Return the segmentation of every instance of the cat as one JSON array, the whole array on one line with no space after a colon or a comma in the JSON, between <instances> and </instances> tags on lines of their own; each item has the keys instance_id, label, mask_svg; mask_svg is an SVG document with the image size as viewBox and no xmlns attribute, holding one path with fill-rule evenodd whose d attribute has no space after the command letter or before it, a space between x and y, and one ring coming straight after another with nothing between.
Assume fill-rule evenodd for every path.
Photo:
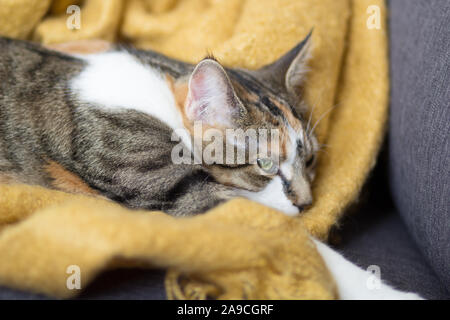
<instances>
[{"instance_id":1,"label":"cat","mask_svg":"<svg viewBox=\"0 0 450 320\"><path fill-rule=\"evenodd\" d=\"M1 94L0 127L0 173L19 182L54 188L66 185L54 172L67 171L84 183L83 191L94 192L132 208L158 209L174 215L198 213L240 194L294 215L312 203L310 180L313 173L318 143L314 136L306 133L305 123L301 118L301 104L297 106L296 88L301 84L308 38L279 61L258 71L225 68L212 58L205 59L196 66L174 60L153 52L140 51L129 48L114 48L101 54L80 58L46 50L31 43L2 39L0 61ZM191 129L194 121L223 131L226 127L276 129L280 131L282 152L272 164L280 163L280 174L266 174L258 163L201 165L193 164L180 166L172 163L171 152L177 142L170 140L173 130L181 128Z\"/></svg>"},{"instance_id":2,"label":"cat","mask_svg":"<svg viewBox=\"0 0 450 320\"><path fill-rule=\"evenodd\" d=\"M66 54L44 48L31 42L0 38L0 183L25 183L73 192L102 196L132 208L160 210L175 216L201 213L229 199L243 196L291 215L297 215L312 204L311 184L314 178L319 144L304 116L307 108L300 94L305 77L311 37L310 32L305 39L276 61L257 70L224 67L211 55L195 65L181 62L151 51L143 51L119 45L112 46L102 53L88 55ZM315 240L318 249L337 281L341 298L420 298L413 294L402 293L385 285L376 295L368 291L362 278L366 273L325 245ZM180 144L193 160L199 147L195 126L201 124L200 147L205 147L203 136L207 129L226 135L228 129L245 130L257 129L255 136L239 141L226 138L221 142L245 153L244 162L214 161L210 163L191 161L175 164L174 151ZM278 143L263 141L260 129L278 133ZM269 149L269 153L249 155L248 146L252 144ZM358 283L344 281L359 273Z\"/></svg>"}]
</instances>

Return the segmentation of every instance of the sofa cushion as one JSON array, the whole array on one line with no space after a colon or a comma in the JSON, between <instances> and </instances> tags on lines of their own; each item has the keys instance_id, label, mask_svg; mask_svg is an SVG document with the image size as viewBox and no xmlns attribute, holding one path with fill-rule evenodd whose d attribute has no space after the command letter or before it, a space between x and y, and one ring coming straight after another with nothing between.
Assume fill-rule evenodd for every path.
<instances>
[{"instance_id":1,"label":"sofa cushion","mask_svg":"<svg viewBox=\"0 0 450 320\"><path fill-rule=\"evenodd\" d=\"M390 148L390 182L394 201L401 215L418 246L445 285L450 290L450 71L450 2L446 0L419 1L401 0L390 0L390 47L391 89Z\"/></svg>"}]
</instances>

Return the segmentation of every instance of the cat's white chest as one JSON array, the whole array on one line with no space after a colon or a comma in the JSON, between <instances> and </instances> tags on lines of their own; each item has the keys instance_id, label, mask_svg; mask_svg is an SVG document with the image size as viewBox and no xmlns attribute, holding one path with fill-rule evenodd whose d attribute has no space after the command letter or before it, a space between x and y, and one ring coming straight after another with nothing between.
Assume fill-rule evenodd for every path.
<instances>
[{"instance_id":1,"label":"cat's white chest","mask_svg":"<svg viewBox=\"0 0 450 320\"><path fill-rule=\"evenodd\" d=\"M143 64L127 52L107 52L99 54L83 57L87 64L86 68L76 77L72 81L70 85L72 90L80 101L91 103L102 109L114 111L115 110L132 109L146 113L164 122L173 129L183 128L182 119L176 107L174 97L163 75L149 66Z\"/></svg>"}]
</instances>

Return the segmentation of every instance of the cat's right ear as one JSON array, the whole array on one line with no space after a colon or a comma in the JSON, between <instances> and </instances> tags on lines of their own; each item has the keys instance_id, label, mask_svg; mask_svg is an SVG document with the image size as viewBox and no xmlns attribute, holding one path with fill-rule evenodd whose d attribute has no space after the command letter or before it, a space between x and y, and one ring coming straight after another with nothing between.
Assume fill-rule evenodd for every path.
<instances>
[{"instance_id":1,"label":"cat's right ear","mask_svg":"<svg viewBox=\"0 0 450 320\"><path fill-rule=\"evenodd\" d=\"M233 128L234 118L239 116L239 111L241 104L235 93L231 83L223 67L216 61L212 59L205 59L198 64L191 75L189 81L189 86L187 98L185 104L185 110L187 118L192 122L201 122L217 128Z\"/></svg>"}]
</instances>

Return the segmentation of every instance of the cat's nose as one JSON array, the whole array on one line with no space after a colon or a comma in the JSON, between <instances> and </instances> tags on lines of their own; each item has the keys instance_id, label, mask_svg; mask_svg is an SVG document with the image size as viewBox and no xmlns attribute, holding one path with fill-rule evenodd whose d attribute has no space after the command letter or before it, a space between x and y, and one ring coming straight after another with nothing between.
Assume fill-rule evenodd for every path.
<instances>
[{"instance_id":1,"label":"cat's nose","mask_svg":"<svg viewBox=\"0 0 450 320\"><path fill-rule=\"evenodd\" d=\"M310 206L311 208L312 202L312 201L309 202L304 204L298 205L295 206L299 209L300 212L302 212L309 208Z\"/></svg>"},{"instance_id":2,"label":"cat's nose","mask_svg":"<svg viewBox=\"0 0 450 320\"><path fill-rule=\"evenodd\" d=\"M309 208L312 204L313 203L313 199L312 195L311 190L308 185L308 188L304 188L301 192L301 194L299 195L294 203L297 208L298 208L300 212L304 211Z\"/></svg>"}]
</instances>

